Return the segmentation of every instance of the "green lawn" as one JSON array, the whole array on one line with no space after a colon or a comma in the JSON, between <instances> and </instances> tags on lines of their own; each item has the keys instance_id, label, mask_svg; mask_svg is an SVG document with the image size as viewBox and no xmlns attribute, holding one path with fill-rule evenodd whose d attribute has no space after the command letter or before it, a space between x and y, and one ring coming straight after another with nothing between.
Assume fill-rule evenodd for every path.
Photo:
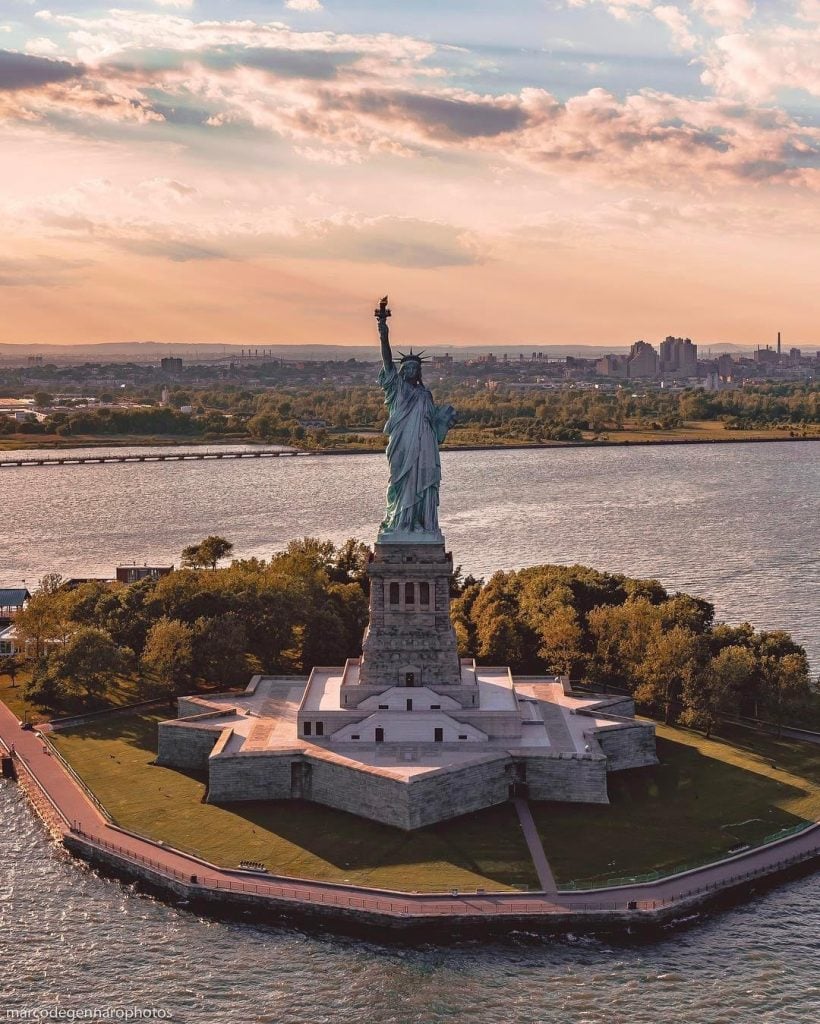
<instances>
[{"instance_id":1,"label":"green lawn","mask_svg":"<svg viewBox=\"0 0 820 1024\"><path fill-rule=\"evenodd\" d=\"M289 801L237 803L228 808L203 803L204 777L152 765L156 750L156 725L164 716L144 714L117 717L53 734L56 745L102 802L120 826L194 852L221 866L236 867L240 860L260 861L275 873L381 887L421 891L478 888L538 887L537 878L512 805L505 805L429 828L409 833L314 804Z\"/></svg>"},{"instance_id":2,"label":"green lawn","mask_svg":"<svg viewBox=\"0 0 820 1024\"><path fill-rule=\"evenodd\" d=\"M222 866L237 866L240 860L259 860L275 873L381 887L423 891L472 888L537 887L536 877L512 805L504 805L409 834L311 803L289 801L240 803L223 808L203 803L205 777L151 765L156 749L156 725L163 715L147 714L116 717L54 734L55 743L121 826L192 851ZM659 766L610 775L610 805L531 803L550 865L559 883L592 881L676 867L722 856L741 843L753 843L783 828L820 818L820 746L778 739L742 729L726 729L719 740L706 740L691 731L658 725Z\"/></svg>"},{"instance_id":3,"label":"green lawn","mask_svg":"<svg viewBox=\"0 0 820 1024\"><path fill-rule=\"evenodd\" d=\"M532 804L532 809L549 862L559 883L592 881L678 867L690 862L720 857L741 843L755 843L774 832L807 821L820 820L820 746L762 736L750 730L726 727L719 740L708 740L687 730L657 725L659 767L615 773L609 777L610 805Z\"/></svg>"}]
</instances>

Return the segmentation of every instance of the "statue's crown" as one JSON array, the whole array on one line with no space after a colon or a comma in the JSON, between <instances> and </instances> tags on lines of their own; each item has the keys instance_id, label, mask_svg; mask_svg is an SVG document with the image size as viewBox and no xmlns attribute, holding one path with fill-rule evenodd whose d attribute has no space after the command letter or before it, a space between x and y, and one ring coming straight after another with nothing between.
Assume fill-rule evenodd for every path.
<instances>
[{"instance_id":1,"label":"statue's crown","mask_svg":"<svg viewBox=\"0 0 820 1024\"><path fill-rule=\"evenodd\" d=\"M410 353L406 354L399 352L400 359L400 363L404 364L406 362L411 361L417 361L418 363L422 363L428 359L424 357L424 350L418 353L414 353L411 347Z\"/></svg>"}]
</instances>

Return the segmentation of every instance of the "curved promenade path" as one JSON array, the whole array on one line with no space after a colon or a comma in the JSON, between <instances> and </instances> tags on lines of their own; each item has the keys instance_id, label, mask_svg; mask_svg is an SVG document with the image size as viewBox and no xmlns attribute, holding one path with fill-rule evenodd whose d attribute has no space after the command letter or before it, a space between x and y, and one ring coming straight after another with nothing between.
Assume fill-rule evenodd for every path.
<instances>
[{"instance_id":1,"label":"curved promenade path","mask_svg":"<svg viewBox=\"0 0 820 1024\"><path fill-rule=\"evenodd\" d=\"M35 787L33 799L54 833L90 859L95 859L137 867L141 876L190 899L216 893L252 898L254 903L277 909L307 907L382 919L452 922L480 918L582 919L612 915L615 921L655 917L658 911L683 910L721 890L736 886L820 855L820 823L793 836L707 866L653 882L586 891L499 892L405 893L267 875L255 875L219 868L197 858L116 828L35 732L24 731L8 707L0 701L0 743L13 752L18 774L28 773Z\"/></svg>"}]
</instances>

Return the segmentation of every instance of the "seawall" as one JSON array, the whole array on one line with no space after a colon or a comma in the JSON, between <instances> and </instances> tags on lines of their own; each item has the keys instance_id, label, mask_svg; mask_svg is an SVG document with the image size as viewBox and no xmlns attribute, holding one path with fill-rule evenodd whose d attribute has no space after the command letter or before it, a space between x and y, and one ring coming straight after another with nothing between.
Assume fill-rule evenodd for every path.
<instances>
[{"instance_id":1,"label":"seawall","mask_svg":"<svg viewBox=\"0 0 820 1024\"><path fill-rule=\"evenodd\" d=\"M709 865L650 881L590 890L521 892L472 890L421 894L375 889L221 868L187 853L117 828L37 735L22 731L12 713L0 702L0 747L15 745L14 764L18 780L54 838L70 853L115 876L136 882L169 900L212 913L307 925L376 938L422 939L445 943L464 935L485 937L517 931L544 933L599 933L650 930L686 920L709 907L749 897L756 888L797 872L807 871L820 861L820 824L809 825L800 832Z\"/></svg>"}]
</instances>

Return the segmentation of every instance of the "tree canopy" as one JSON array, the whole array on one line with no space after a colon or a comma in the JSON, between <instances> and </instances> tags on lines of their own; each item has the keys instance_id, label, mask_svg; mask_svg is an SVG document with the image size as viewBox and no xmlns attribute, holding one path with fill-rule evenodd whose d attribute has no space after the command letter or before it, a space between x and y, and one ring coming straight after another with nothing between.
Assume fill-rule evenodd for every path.
<instances>
[{"instance_id":1,"label":"tree canopy","mask_svg":"<svg viewBox=\"0 0 820 1024\"><path fill-rule=\"evenodd\" d=\"M268 559L239 559L219 569L233 545L216 535L186 549L186 567L157 579L144 579L132 584L91 582L67 590L58 578L46 578L16 621L19 635L35 662L29 697L49 707L62 695L100 693L114 673L138 666L145 694L180 694L200 685L236 686L254 672L306 674L316 664L339 664L359 654L368 615L368 547L353 538L340 545L313 536L295 540ZM630 693L644 712L711 732L724 715L754 715L780 724L794 720L815 692L805 651L784 632L714 622L714 606L701 598L668 592L659 581L602 572L583 566L544 565L495 573L487 582L454 572L452 616L461 654L485 664L509 665L520 674L558 673L594 690Z\"/></svg>"}]
</instances>

